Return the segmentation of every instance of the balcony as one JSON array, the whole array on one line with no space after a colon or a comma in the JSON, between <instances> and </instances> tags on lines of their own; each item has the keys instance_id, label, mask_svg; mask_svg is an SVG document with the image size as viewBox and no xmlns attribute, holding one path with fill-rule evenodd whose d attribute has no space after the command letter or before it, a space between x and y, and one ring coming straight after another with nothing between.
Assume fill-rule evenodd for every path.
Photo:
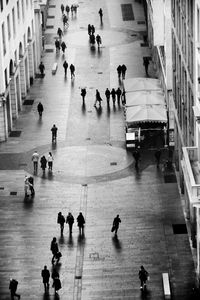
<instances>
[{"instance_id":1,"label":"balcony","mask_svg":"<svg viewBox=\"0 0 200 300\"><path fill-rule=\"evenodd\" d=\"M193 203L199 202L200 204L200 163L198 160L198 148L196 147L183 147L183 153L182 166L184 177L185 184L187 188L189 199L190 204L195 204Z\"/></svg>"}]
</instances>

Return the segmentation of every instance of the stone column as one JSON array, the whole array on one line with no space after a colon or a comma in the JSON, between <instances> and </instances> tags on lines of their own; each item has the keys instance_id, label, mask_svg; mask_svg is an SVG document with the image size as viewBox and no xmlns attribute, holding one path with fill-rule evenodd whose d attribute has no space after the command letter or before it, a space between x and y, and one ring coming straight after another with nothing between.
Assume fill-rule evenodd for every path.
<instances>
[{"instance_id":1,"label":"stone column","mask_svg":"<svg viewBox=\"0 0 200 300\"><path fill-rule=\"evenodd\" d=\"M20 79L21 91L22 99L25 99L26 95L26 80L25 71L24 58L21 58L20 63L19 61L20 73Z\"/></svg>"},{"instance_id":2,"label":"stone column","mask_svg":"<svg viewBox=\"0 0 200 300\"><path fill-rule=\"evenodd\" d=\"M29 70L29 74L30 78L34 78L34 67L33 52L33 45L32 40L30 43L29 41L28 48L28 58Z\"/></svg>"},{"instance_id":3,"label":"stone column","mask_svg":"<svg viewBox=\"0 0 200 300\"><path fill-rule=\"evenodd\" d=\"M0 142L6 141L6 140L8 136L7 122L6 115L6 110L5 99L0 97Z\"/></svg>"},{"instance_id":4,"label":"stone column","mask_svg":"<svg viewBox=\"0 0 200 300\"><path fill-rule=\"evenodd\" d=\"M18 117L17 100L16 86L15 77L12 75L10 79L10 93L11 103L12 119L16 119Z\"/></svg>"}]
</instances>

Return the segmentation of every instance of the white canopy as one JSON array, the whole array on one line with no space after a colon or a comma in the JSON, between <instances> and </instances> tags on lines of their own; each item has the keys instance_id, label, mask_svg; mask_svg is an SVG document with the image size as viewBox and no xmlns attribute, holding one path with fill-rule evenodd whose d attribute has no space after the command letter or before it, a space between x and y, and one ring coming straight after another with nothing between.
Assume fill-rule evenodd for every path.
<instances>
[{"instance_id":1,"label":"white canopy","mask_svg":"<svg viewBox=\"0 0 200 300\"><path fill-rule=\"evenodd\" d=\"M126 94L126 107L134 106L139 105L161 105L164 107L165 107L165 103L164 96L163 92L161 90L153 91L149 91L151 90L147 91L131 92Z\"/></svg>"},{"instance_id":2,"label":"white canopy","mask_svg":"<svg viewBox=\"0 0 200 300\"><path fill-rule=\"evenodd\" d=\"M126 110L126 122L129 126L132 124L139 123L150 122L167 123L167 116L165 107L164 107L160 105L138 105L136 106L127 107Z\"/></svg>"},{"instance_id":3,"label":"white canopy","mask_svg":"<svg viewBox=\"0 0 200 300\"><path fill-rule=\"evenodd\" d=\"M131 92L142 91L142 90L146 91L149 90L153 91L158 90L162 90L161 87L160 82L158 79L148 78L129 78L124 80L124 91L125 89L126 93Z\"/></svg>"}]
</instances>

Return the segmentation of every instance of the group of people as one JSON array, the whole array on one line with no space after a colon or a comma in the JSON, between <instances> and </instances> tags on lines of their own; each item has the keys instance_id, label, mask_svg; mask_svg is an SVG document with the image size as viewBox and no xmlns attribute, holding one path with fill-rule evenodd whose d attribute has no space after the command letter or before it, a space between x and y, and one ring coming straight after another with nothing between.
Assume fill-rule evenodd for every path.
<instances>
[{"instance_id":1,"label":"group of people","mask_svg":"<svg viewBox=\"0 0 200 300\"><path fill-rule=\"evenodd\" d=\"M80 6L76 3L74 4L72 4L71 7L68 5L66 5L66 8L62 3L61 6L61 11L63 15L65 10L67 14L68 15L71 9L71 13L73 17L74 12L76 15L77 11L77 8Z\"/></svg>"},{"instance_id":2,"label":"group of people","mask_svg":"<svg viewBox=\"0 0 200 300\"><path fill-rule=\"evenodd\" d=\"M41 159L37 151L35 150L33 154L32 155L32 160L34 169L34 173L36 174L38 170L38 166L39 158L40 158L41 167L44 173L47 166L47 162L48 164L49 171L52 171L53 163L53 156L51 152L48 153L48 155L47 160L45 156L46 155L41 156Z\"/></svg>"},{"instance_id":3,"label":"group of people","mask_svg":"<svg viewBox=\"0 0 200 300\"><path fill-rule=\"evenodd\" d=\"M135 166L136 170L137 170L139 166L138 165L140 160L141 162L141 155L138 147L137 146L133 152L133 156L135 160ZM154 154L156 162L157 168L159 168L161 156L161 150L159 147L155 152Z\"/></svg>"},{"instance_id":4,"label":"group of people","mask_svg":"<svg viewBox=\"0 0 200 300\"><path fill-rule=\"evenodd\" d=\"M122 79L125 79L125 75L126 75L127 68L125 64L121 65L120 64L117 68L117 70L119 81L122 77Z\"/></svg>"},{"instance_id":5,"label":"group of people","mask_svg":"<svg viewBox=\"0 0 200 300\"><path fill-rule=\"evenodd\" d=\"M64 72L65 77L67 77L67 73L68 67L69 66L70 71L71 75L71 79L73 79L75 76L75 66L72 64L70 64L70 67L68 64L66 60L65 60L63 64Z\"/></svg>"},{"instance_id":6,"label":"group of people","mask_svg":"<svg viewBox=\"0 0 200 300\"><path fill-rule=\"evenodd\" d=\"M120 104L121 100L123 105L124 101L124 98L123 100L124 94L124 93L119 87L115 90L113 87L110 91L107 87L105 93L107 103L108 107L110 104L110 98L112 98L113 104L114 106L117 99L118 104ZM96 89L96 93L94 107L96 107L96 104L99 103L99 107L101 107L101 103L103 100L98 89Z\"/></svg>"},{"instance_id":7,"label":"group of people","mask_svg":"<svg viewBox=\"0 0 200 300\"><path fill-rule=\"evenodd\" d=\"M88 31L89 39L91 46L94 46L96 41L99 49L100 45L102 42L101 36L98 33L95 38L95 29L94 25L88 24Z\"/></svg>"},{"instance_id":8,"label":"group of people","mask_svg":"<svg viewBox=\"0 0 200 300\"><path fill-rule=\"evenodd\" d=\"M64 41L60 42L57 38L55 41L55 44L56 52L60 52L60 50L61 48L64 55L65 53L65 51L67 47L65 42Z\"/></svg>"}]
</instances>

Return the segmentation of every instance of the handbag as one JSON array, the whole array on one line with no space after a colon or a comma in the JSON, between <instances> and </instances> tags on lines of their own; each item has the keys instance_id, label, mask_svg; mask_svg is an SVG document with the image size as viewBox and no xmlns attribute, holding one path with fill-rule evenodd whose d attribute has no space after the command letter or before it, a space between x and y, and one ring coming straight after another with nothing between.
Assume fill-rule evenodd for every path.
<instances>
[{"instance_id":1,"label":"handbag","mask_svg":"<svg viewBox=\"0 0 200 300\"><path fill-rule=\"evenodd\" d=\"M114 232L115 228L114 224L111 229L111 232Z\"/></svg>"}]
</instances>

